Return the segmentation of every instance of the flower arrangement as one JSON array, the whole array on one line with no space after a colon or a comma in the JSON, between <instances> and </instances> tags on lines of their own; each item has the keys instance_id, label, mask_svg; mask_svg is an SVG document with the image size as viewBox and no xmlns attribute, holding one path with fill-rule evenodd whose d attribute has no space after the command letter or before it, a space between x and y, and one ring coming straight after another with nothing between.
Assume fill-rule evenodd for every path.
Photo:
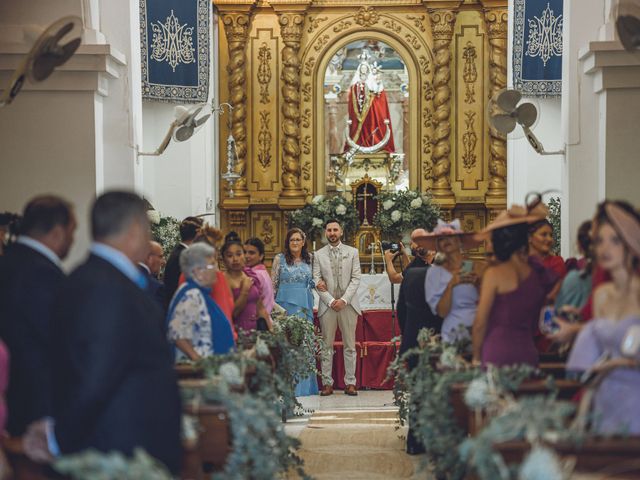
<instances>
[{"instance_id":1,"label":"flower arrangement","mask_svg":"<svg viewBox=\"0 0 640 480\"><path fill-rule=\"evenodd\" d=\"M169 216L161 216L157 210L148 210L147 214L151 224L152 238L161 244L165 255L169 255L175 247L180 242L180 232L179 234L180 223L176 218Z\"/></svg>"},{"instance_id":2,"label":"flower arrangement","mask_svg":"<svg viewBox=\"0 0 640 480\"><path fill-rule=\"evenodd\" d=\"M300 228L306 233L308 237L314 238L318 236L323 232L325 222L330 219L334 218L340 222L347 238L352 235L357 231L359 224L359 218L356 210L352 203L347 201L344 197L337 195L326 196L322 195L318 195L313 198L311 202L302 208L292 212L290 218L290 226Z\"/></svg>"},{"instance_id":3,"label":"flower arrangement","mask_svg":"<svg viewBox=\"0 0 640 480\"><path fill-rule=\"evenodd\" d=\"M421 192L407 189L395 192L384 192L377 196L380 203L380 208L374 217L373 224L381 230L383 234L390 235L394 232L396 233L409 231L418 228L423 228L430 231L434 228L440 215L440 210L438 206L434 204L430 196L422 194Z\"/></svg>"},{"instance_id":4,"label":"flower arrangement","mask_svg":"<svg viewBox=\"0 0 640 480\"><path fill-rule=\"evenodd\" d=\"M554 255L560 255L561 243L561 201L560 197L553 197L548 200L549 216L548 218L553 228L554 243L553 250Z\"/></svg>"},{"instance_id":5,"label":"flower arrangement","mask_svg":"<svg viewBox=\"0 0 640 480\"><path fill-rule=\"evenodd\" d=\"M128 458L119 452L102 453L92 448L76 454L67 455L57 458L53 466L60 473L73 479L82 480L109 480L128 479L151 480L171 480L173 477L165 467L165 466L150 456L143 449L135 448L132 457Z\"/></svg>"}]
</instances>

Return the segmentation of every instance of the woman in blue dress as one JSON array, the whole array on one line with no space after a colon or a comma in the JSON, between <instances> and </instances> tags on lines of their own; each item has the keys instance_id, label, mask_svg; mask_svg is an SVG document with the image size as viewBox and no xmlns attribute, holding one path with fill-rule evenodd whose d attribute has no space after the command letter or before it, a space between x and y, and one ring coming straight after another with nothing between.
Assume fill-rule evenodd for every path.
<instances>
[{"instance_id":1,"label":"woman in blue dress","mask_svg":"<svg viewBox=\"0 0 640 480\"><path fill-rule=\"evenodd\" d=\"M312 293L313 283L312 278L311 257L305 244L306 236L303 231L297 228L293 228L286 233L284 253L277 254L274 259L272 267L272 278L274 286L276 303L286 310L289 315L298 315L306 318L309 322L313 322L313 298ZM318 395L317 377L313 375L300 381L296 387L295 392L296 396Z\"/></svg>"}]
</instances>

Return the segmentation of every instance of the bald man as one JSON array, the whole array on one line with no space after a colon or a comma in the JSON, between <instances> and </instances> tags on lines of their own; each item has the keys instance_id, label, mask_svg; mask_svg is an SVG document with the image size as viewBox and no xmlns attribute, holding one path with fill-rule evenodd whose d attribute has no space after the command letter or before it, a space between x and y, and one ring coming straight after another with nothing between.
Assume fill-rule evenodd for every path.
<instances>
[{"instance_id":1,"label":"bald man","mask_svg":"<svg viewBox=\"0 0 640 480\"><path fill-rule=\"evenodd\" d=\"M164 257L164 253L162 245L155 241L150 241L148 253L146 259L138 264L140 271L147 277L147 290L152 297L160 306L164 313L165 301L165 291L164 284L157 279L166 262Z\"/></svg>"}]
</instances>

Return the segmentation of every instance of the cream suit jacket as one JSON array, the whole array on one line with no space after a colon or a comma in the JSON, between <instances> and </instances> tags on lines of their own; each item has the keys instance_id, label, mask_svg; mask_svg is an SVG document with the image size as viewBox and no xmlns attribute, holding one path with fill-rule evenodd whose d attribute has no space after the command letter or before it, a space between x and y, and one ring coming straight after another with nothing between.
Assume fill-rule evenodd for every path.
<instances>
[{"instance_id":1,"label":"cream suit jacket","mask_svg":"<svg viewBox=\"0 0 640 480\"><path fill-rule=\"evenodd\" d=\"M342 277L341 283L345 291L341 298L347 305L351 305L359 315L361 312L357 291L360 283L361 273L359 255L357 249L342 243L340 247L342 269L341 270ZM313 261L313 278L316 285L320 280L324 280L327 286L327 292L322 292L318 291L319 299L318 316L323 315L334 299L332 292L334 292L337 283L332 272L330 254L330 245L327 245L316 252Z\"/></svg>"}]
</instances>

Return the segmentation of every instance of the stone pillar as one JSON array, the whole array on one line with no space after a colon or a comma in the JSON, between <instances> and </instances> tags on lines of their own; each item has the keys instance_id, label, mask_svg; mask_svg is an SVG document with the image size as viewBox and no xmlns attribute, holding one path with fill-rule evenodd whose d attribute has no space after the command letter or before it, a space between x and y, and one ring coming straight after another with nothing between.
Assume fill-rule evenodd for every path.
<instances>
[{"instance_id":1,"label":"stone pillar","mask_svg":"<svg viewBox=\"0 0 640 480\"><path fill-rule=\"evenodd\" d=\"M235 170L240 176L234 187L235 197L244 198L250 196L247 187L246 168L247 142L246 107L247 73L245 53L250 29L252 5L233 6L233 10L222 9L220 13L228 45L229 55L229 63L227 67L228 77L229 103L233 106L231 125L231 131L236 143L237 162Z\"/></svg>"},{"instance_id":2,"label":"stone pillar","mask_svg":"<svg viewBox=\"0 0 640 480\"><path fill-rule=\"evenodd\" d=\"M506 87L507 81L507 22L508 14L506 8L487 8L484 13L489 41L489 65L490 91L492 97ZM507 174L506 149L506 138L493 129L490 129L490 147L489 170L490 177L486 197L486 203L489 208L500 210L506 208L506 178Z\"/></svg>"},{"instance_id":3,"label":"stone pillar","mask_svg":"<svg viewBox=\"0 0 640 480\"><path fill-rule=\"evenodd\" d=\"M328 117L328 130L330 138L329 151L330 154L334 153L338 153L342 151L344 145L340 145L339 138L340 138L337 127L337 115L338 107L337 98L333 98L327 101Z\"/></svg>"},{"instance_id":4,"label":"stone pillar","mask_svg":"<svg viewBox=\"0 0 640 480\"><path fill-rule=\"evenodd\" d=\"M405 156L403 164L403 169L408 169L408 153L410 148L409 139L410 128L409 115L410 108L409 107L409 97L402 97L402 124L403 134L402 138L403 152Z\"/></svg>"},{"instance_id":5,"label":"stone pillar","mask_svg":"<svg viewBox=\"0 0 640 480\"><path fill-rule=\"evenodd\" d=\"M435 201L445 209L452 209L455 205L455 200L451 187L450 180L451 162L450 158L451 148L451 124L450 120L452 91L450 86L451 76L451 43L456 17L456 9L454 5L447 8L427 8L430 17L434 42L434 78L433 82L434 94L434 130L432 160L433 164L433 186L432 191Z\"/></svg>"},{"instance_id":6,"label":"stone pillar","mask_svg":"<svg viewBox=\"0 0 640 480\"><path fill-rule=\"evenodd\" d=\"M282 188L280 203L283 206L297 207L303 205L306 194L301 188L300 135L300 62L299 53L305 18L305 11L309 5L305 3L288 3L283 5L271 3L278 16L281 36L284 44L281 54L282 68L281 76L283 101L282 106L283 125L282 156L282 172L281 176Z\"/></svg>"}]
</instances>

